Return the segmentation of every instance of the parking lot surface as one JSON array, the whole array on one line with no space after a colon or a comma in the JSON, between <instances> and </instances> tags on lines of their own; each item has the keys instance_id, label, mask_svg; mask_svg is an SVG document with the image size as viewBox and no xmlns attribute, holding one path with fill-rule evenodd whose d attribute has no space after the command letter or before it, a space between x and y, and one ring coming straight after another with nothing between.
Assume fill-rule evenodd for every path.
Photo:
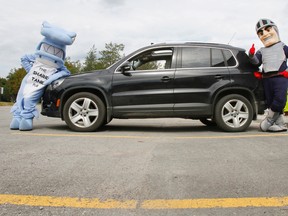
<instances>
[{"instance_id":1,"label":"parking lot surface","mask_svg":"<svg viewBox=\"0 0 288 216\"><path fill-rule=\"evenodd\" d=\"M113 120L99 132L89 133L79 133L71 131L60 119L41 116L39 120L34 120L34 130L26 132L10 130L9 125L11 118L10 107L0 107L0 207L0 215L110 215L178 215L275 215L279 216L288 215L288 133L264 133L259 131L258 124L263 116L259 116L259 120L253 122L246 132L236 133L221 132L217 127L208 127L196 120L182 119L157 119Z\"/></svg>"}]
</instances>

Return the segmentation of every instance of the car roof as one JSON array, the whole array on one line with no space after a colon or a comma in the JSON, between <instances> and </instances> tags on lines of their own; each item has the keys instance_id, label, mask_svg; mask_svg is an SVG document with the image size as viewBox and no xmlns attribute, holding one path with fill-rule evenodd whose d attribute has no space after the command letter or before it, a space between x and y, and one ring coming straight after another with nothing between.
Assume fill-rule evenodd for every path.
<instances>
[{"instance_id":1,"label":"car roof","mask_svg":"<svg viewBox=\"0 0 288 216\"><path fill-rule=\"evenodd\" d=\"M172 42L167 43L163 42L165 43L158 43L153 44L153 43L149 46L145 47L147 48L151 47L150 48L162 46L166 47L171 46L201 46L206 47L204 46L211 47L219 48L232 49L236 49L240 51L245 51L245 49L239 47L235 47L231 45L227 44L216 43L202 42L176 42L170 43Z\"/></svg>"}]
</instances>

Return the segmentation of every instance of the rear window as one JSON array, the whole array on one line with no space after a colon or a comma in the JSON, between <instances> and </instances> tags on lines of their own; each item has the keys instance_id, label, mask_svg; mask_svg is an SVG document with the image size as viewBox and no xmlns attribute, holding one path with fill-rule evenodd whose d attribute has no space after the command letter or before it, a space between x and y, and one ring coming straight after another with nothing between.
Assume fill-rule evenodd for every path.
<instances>
[{"instance_id":1,"label":"rear window","mask_svg":"<svg viewBox=\"0 0 288 216\"><path fill-rule=\"evenodd\" d=\"M197 47L186 47L182 48L182 61L180 65L181 68L186 68L217 67L234 66L236 65L236 61L233 55L232 54L229 50L225 50L213 48Z\"/></svg>"}]
</instances>

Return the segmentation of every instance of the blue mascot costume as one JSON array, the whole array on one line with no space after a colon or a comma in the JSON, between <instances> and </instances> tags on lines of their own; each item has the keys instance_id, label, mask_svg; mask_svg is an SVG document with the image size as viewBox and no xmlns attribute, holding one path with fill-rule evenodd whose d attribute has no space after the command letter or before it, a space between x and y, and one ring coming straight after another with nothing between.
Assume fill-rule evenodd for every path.
<instances>
[{"instance_id":1,"label":"blue mascot costume","mask_svg":"<svg viewBox=\"0 0 288 216\"><path fill-rule=\"evenodd\" d=\"M74 41L77 33L65 31L65 30L52 25L47 22L43 22L41 32L44 38L37 47L35 54L31 55L26 55L21 58L21 62L27 74L23 79L19 90L17 96L16 102L12 108L13 118L10 124L10 129L15 130L28 131L33 129L33 119L34 117L38 118L38 112L36 106L43 94L46 86L52 82L62 77L68 76L71 74L64 65L66 50L66 45L71 45Z\"/></svg>"},{"instance_id":2,"label":"blue mascot costume","mask_svg":"<svg viewBox=\"0 0 288 216\"><path fill-rule=\"evenodd\" d=\"M252 63L259 66L262 65L262 72L256 72L254 73L257 78L262 79L265 93L266 105L268 109L268 113L266 117L260 124L260 130L265 131L274 132L287 131L287 128L285 124L283 114L283 110L285 106L287 97L288 73L287 69L288 47L284 43L280 41L279 35L279 31L275 23L268 19L260 19L256 25L256 31L259 38L264 46L259 50L255 53L254 43L249 51L249 56Z\"/></svg>"}]
</instances>

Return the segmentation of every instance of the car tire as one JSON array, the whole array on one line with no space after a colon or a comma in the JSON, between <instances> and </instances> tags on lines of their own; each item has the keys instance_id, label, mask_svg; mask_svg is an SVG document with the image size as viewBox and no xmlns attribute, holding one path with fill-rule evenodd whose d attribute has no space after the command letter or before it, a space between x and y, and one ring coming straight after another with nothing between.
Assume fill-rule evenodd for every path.
<instances>
[{"instance_id":1,"label":"car tire","mask_svg":"<svg viewBox=\"0 0 288 216\"><path fill-rule=\"evenodd\" d=\"M253 117L253 111L252 106L249 100L242 96L237 94L232 94L230 95L224 96L224 97L220 99L216 105L214 114L215 116L215 121L218 127L225 131L230 132L241 132L246 130L250 125L252 121Z\"/></svg>"},{"instance_id":2,"label":"car tire","mask_svg":"<svg viewBox=\"0 0 288 216\"><path fill-rule=\"evenodd\" d=\"M63 112L63 116L65 121L69 128L75 131L82 132L88 132L95 131L104 124L105 117L106 115L106 111L105 106L103 102L99 97L94 94L87 92L81 92L73 95L68 99L64 106Z\"/></svg>"}]
</instances>

